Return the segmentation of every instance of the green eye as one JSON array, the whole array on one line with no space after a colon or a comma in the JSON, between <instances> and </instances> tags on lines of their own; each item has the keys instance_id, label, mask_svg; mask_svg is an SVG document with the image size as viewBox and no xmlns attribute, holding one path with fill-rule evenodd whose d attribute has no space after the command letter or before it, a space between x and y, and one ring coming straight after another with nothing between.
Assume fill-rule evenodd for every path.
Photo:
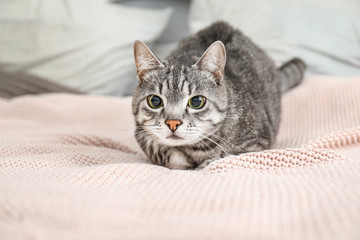
<instances>
[{"instance_id":1,"label":"green eye","mask_svg":"<svg viewBox=\"0 0 360 240\"><path fill-rule=\"evenodd\" d=\"M163 106L163 102L161 98L159 96L155 95L150 95L148 97L147 96L148 104L151 108L155 109L159 108Z\"/></svg>"},{"instance_id":2,"label":"green eye","mask_svg":"<svg viewBox=\"0 0 360 240\"><path fill-rule=\"evenodd\" d=\"M202 96L195 96L190 99L189 99L188 103L189 107L190 107L197 110L202 109L204 107L206 100L206 98Z\"/></svg>"}]
</instances>

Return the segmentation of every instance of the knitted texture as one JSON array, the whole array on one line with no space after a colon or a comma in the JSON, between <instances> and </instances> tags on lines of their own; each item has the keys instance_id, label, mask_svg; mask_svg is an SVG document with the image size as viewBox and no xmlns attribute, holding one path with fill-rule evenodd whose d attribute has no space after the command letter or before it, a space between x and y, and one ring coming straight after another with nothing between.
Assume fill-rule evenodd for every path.
<instances>
[{"instance_id":1,"label":"knitted texture","mask_svg":"<svg viewBox=\"0 0 360 240\"><path fill-rule=\"evenodd\" d=\"M214 162L201 171L189 171L173 170L151 164L139 148L133 136L134 125L129 98L119 98L57 94L18 97L12 100L0 99L0 239L8 240L17 239L151 239L266 239L307 240L360 239L360 78L309 77L301 85L285 95L283 101L282 123L275 148L270 150L227 157Z\"/></svg>"}]
</instances>

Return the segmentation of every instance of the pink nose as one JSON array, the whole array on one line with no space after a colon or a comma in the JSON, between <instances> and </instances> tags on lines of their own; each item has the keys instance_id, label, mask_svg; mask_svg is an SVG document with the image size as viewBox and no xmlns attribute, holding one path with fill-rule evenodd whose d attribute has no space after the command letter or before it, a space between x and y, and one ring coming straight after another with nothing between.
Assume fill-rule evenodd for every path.
<instances>
[{"instance_id":1,"label":"pink nose","mask_svg":"<svg viewBox=\"0 0 360 240\"><path fill-rule=\"evenodd\" d=\"M180 120L168 120L164 122L166 123L164 124L169 125L167 126L171 129L169 130L175 131L177 128L177 126L182 124L182 121Z\"/></svg>"}]
</instances>

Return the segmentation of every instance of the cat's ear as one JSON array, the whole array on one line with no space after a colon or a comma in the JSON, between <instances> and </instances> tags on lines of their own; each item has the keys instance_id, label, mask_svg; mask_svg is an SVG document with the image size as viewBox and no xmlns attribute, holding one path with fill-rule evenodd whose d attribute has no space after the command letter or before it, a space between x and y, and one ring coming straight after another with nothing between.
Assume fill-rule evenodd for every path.
<instances>
[{"instance_id":1,"label":"cat's ear","mask_svg":"<svg viewBox=\"0 0 360 240\"><path fill-rule=\"evenodd\" d=\"M134 43L134 54L137 71L137 75L139 80L142 80L142 76L148 71L156 69L164 66L155 56L148 48L144 43L138 40L137 39Z\"/></svg>"},{"instance_id":2,"label":"cat's ear","mask_svg":"<svg viewBox=\"0 0 360 240\"><path fill-rule=\"evenodd\" d=\"M207 71L213 74L218 84L222 79L223 79L226 60L226 53L224 44L220 41L215 41L217 42L212 43L197 62L195 64L198 68L204 71Z\"/></svg>"}]
</instances>

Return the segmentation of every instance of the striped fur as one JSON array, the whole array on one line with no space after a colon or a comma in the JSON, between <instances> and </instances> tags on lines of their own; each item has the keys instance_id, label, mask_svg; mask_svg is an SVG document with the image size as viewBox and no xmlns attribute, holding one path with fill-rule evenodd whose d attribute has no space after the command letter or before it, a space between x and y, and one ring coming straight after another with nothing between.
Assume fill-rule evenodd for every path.
<instances>
[{"instance_id":1,"label":"striped fur","mask_svg":"<svg viewBox=\"0 0 360 240\"><path fill-rule=\"evenodd\" d=\"M178 48L164 60L158 60L143 43L136 41L134 47L136 64L138 71L139 82L133 97L132 107L136 123L136 129L135 136L139 144L151 161L159 165L174 169L183 169L202 168L210 162L231 154L238 154L251 151L258 151L271 148L278 130L280 119L280 112L281 90L287 90L301 81L305 65L299 60L293 60L278 69L270 58L266 54L239 31L234 29L224 22L219 22L181 42ZM190 108L188 104L189 99L198 95L206 97L204 108L197 110ZM147 104L148 95L156 95L162 98L163 106L157 109L153 109ZM175 131L170 130L165 122L170 119L182 121Z\"/></svg>"}]
</instances>

